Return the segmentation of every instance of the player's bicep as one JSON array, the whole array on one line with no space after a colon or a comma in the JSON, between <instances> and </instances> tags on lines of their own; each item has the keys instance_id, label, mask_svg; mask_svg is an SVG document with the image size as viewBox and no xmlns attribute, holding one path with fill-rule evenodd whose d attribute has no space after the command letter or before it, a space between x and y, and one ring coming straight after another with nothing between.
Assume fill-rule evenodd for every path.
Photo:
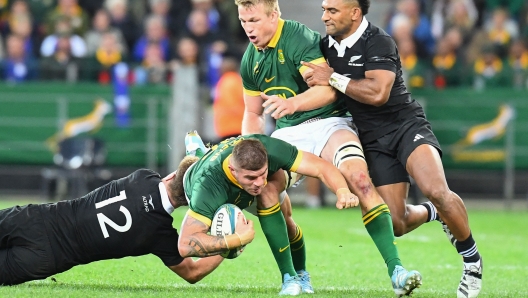
<instances>
[{"instance_id":1,"label":"player's bicep","mask_svg":"<svg viewBox=\"0 0 528 298\"><path fill-rule=\"evenodd\" d=\"M255 114L259 116L263 114L264 109L262 105L263 104L263 100L259 93L258 97L254 95L249 95L246 93L244 93L245 112Z\"/></svg>"},{"instance_id":2,"label":"player's bicep","mask_svg":"<svg viewBox=\"0 0 528 298\"><path fill-rule=\"evenodd\" d=\"M389 95L393 85L395 81L396 75L395 73L389 70L378 69L376 70L370 70L365 72L365 78L374 80L379 88L381 93L386 95L387 96Z\"/></svg>"}]
</instances>

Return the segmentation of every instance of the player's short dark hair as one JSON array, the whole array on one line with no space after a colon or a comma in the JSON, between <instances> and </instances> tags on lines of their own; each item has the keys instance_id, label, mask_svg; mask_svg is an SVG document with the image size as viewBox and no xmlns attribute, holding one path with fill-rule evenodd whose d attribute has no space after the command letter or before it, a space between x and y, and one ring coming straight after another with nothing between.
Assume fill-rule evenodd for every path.
<instances>
[{"instance_id":1,"label":"player's short dark hair","mask_svg":"<svg viewBox=\"0 0 528 298\"><path fill-rule=\"evenodd\" d=\"M258 170L262 168L267 164L268 160L267 155L267 151L263 144L259 140L255 139L244 139L235 145L232 154L233 160L238 167L242 169L253 171Z\"/></svg>"},{"instance_id":2,"label":"player's short dark hair","mask_svg":"<svg viewBox=\"0 0 528 298\"><path fill-rule=\"evenodd\" d=\"M367 15L370 7L370 0L356 0L362 12L362 15Z\"/></svg>"},{"instance_id":3,"label":"player's short dark hair","mask_svg":"<svg viewBox=\"0 0 528 298\"><path fill-rule=\"evenodd\" d=\"M173 200L175 200L178 205L187 207L188 203L185 197L185 194L183 186L184 182L183 179L184 175L188 168L199 160L199 158L194 156L186 156L180 163L177 170L176 175L169 184L169 192Z\"/></svg>"}]
</instances>

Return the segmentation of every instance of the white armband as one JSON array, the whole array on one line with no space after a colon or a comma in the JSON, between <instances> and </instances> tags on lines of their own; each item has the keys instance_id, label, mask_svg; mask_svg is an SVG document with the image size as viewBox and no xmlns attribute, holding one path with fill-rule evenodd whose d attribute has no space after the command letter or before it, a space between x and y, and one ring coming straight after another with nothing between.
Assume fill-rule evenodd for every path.
<instances>
[{"instance_id":1,"label":"white armband","mask_svg":"<svg viewBox=\"0 0 528 298\"><path fill-rule=\"evenodd\" d=\"M340 74L334 72L331 76L329 80L329 84L344 94L346 94L346 90L347 86L351 79L347 77Z\"/></svg>"}]
</instances>

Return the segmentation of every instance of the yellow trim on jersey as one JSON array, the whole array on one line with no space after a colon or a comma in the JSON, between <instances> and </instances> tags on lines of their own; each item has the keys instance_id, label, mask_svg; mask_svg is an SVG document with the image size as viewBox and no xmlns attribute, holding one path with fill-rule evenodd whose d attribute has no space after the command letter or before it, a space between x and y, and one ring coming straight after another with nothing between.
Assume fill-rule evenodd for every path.
<instances>
[{"instance_id":1,"label":"yellow trim on jersey","mask_svg":"<svg viewBox=\"0 0 528 298\"><path fill-rule=\"evenodd\" d=\"M385 204L383 204L376 207L363 216L363 221L365 226L366 225L380 215L380 214L385 213L390 213L390 211L387 205Z\"/></svg>"},{"instance_id":2,"label":"yellow trim on jersey","mask_svg":"<svg viewBox=\"0 0 528 298\"><path fill-rule=\"evenodd\" d=\"M319 64L326 63L326 61L324 57L322 57L308 62L317 65ZM301 66L299 69L299 73L302 75L308 68L307 66Z\"/></svg>"},{"instance_id":3,"label":"yellow trim on jersey","mask_svg":"<svg viewBox=\"0 0 528 298\"><path fill-rule=\"evenodd\" d=\"M195 212L188 208L187 215L205 224L210 227L212 222L212 220L200 214Z\"/></svg>"},{"instance_id":4,"label":"yellow trim on jersey","mask_svg":"<svg viewBox=\"0 0 528 298\"><path fill-rule=\"evenodd\" d=\"M280 211L280 203L278 203L273 206L269 208L265 209L257 209L257 215L260 216L268 216Z\"/></svg>"},{"instance_id":5,"label":"yellow trim on jersey","mask_svg":"<svg viewBox=\"0 0 528 298\"><path fill-rule=\"evenodd\" d=\"M278 23L278 27L274 35L267 46L269 48L275 48L281 36L282 30L285 22L283 19L279 18Z\"/></svg>"},{"instance_id":6,"label":"yellow trim on jersey","mask_svg":"<svg viewBox=\"0 0 528 298\"><path fill-rule=\"evenodd\" d=\"M243 88L244 94L251 96L260 96L260 93L262 92L258 91L248 90L244 88L244 90Z\"/></svg>"},{"instance_id":7,"label":"yellow trim on jersey","mask_svg":"<svg viewBox=\"0 0 528 298\"><path fill-rule=\"evenodd\" d=\"M299 150L298 149L298 154L291 168L290 167L290 171L295 172L296 172L300 164L303 157L303 151Z\"/></svg>"},{"instance_id":8,"label":"yellow trim on jersey","mask_svg":"<svg viewBox=\"0 0 528 298\"><path fill-rule=\"evenodd\" d=\"M223 162L222 164L222 168L227 177L230 181L238 187L242 189L243 188L232 174L228 166L229 164L228 162L232 155L231 153Z\"/></svg>"},{"instance_id":9,"label":"yellow trim on jersey","mask_svg":"<svg viewBox=\"0 0 528 298\"><path fill-rule=\"evenodd\" d=\"M301 239L303 235L303 233L300 227L297 224L296 228L297 226L297 233L295 237L290 241L290 244L293 244L301 240Z\"/></svg>"}]
</instances>

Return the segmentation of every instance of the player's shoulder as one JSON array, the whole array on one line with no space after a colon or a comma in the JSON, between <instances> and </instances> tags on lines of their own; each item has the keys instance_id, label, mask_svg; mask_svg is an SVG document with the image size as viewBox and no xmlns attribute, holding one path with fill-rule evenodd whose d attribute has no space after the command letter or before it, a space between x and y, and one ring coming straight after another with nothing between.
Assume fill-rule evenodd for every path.
<instances>
[{"instance_id":1,"label":"player's shoulder","mask_svg":"<svg viewBox=\"0 0 528 298\"><path fill-rule=\"evenodd\" d=\"M320 33L311 29L307 26L297 21L293 20L284 20L282 35L289 41L296 42L300 39L304 39L313 40L315 39L320 40Z\"/></svg>"},{"instance_id":2,"label":"player's shoulder","mask_svg":"<svg viewBox=\"0 0 528 298\"><path fill-rule=\"evenodd\" d=\"M381 28L369 22L369 24L365 31L362 35L362 39L367 43L385 42L389 41L388 42L392 41L392 37L385 31Z\"/></svg>"}]
</instances>

